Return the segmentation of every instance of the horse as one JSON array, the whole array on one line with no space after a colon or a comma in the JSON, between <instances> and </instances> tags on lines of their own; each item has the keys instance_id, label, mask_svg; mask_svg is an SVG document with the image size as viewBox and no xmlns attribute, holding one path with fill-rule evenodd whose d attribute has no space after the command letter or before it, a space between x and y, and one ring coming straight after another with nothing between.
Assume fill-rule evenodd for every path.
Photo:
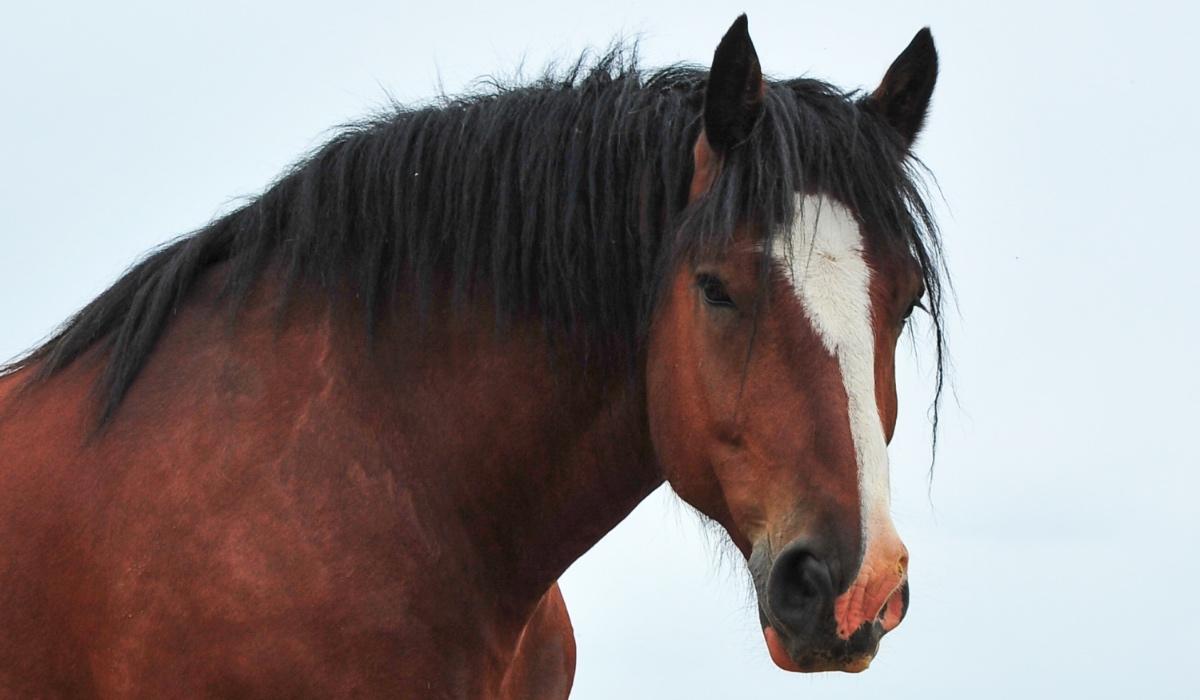
<instances>
[{"instance_id":1,"label":"horse","mask_svg":"<svg viewBox=\"0 0 1200 700\"><path fill-rule=\"evenodd\" d=\"M816 79L765 79L743 14L719 41L709 69L679 65L648 72L622 47L526 84L497 83L472 95L389 111L348 127L243 206L150 253L37 347L6 366L0 384L0 689L5 697L566 697L576 650L557 580L568 567L665 480L682 500L719 525L747 563L768 654L787 671L863 670L908 609L908 553L890 518L887 449L896 423L895 347L916 307L932 317L941 378L944 265L913 145L924 125L938 69L929 29L920 30L870 93L843 91Z\"/></svg>"}]
</instances>

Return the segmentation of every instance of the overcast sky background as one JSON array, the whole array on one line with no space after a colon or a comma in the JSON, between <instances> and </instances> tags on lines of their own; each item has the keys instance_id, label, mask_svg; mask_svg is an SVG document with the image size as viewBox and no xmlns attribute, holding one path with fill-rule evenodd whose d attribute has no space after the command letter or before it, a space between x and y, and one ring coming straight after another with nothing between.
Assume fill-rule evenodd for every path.
<instances>
[{"instance_id":1,"label":"overcast sky background","mask_svg":"<svg viewBox=\"0 0 1200 700\"><path fill-rule=\"evenodd\" d=\"M286 165L331 135L331 128L384 105L386 92L405 102L460 91L480 75L535 68L621 36L639 36L645 65L708 61L724 29L744 10L766 72L781 77L808 74L848 87L872 87L918 28L931 25L943 63L931 117L917 151L937 176L946 202L937 202L961 311L951 321L955 396L947 401L936 477L927 481L930 347L922 342L900 356L901 420L891 451L895 518L913 557L911 611L865 674L800 676L778 671L769 661L740 562L722 563L695 516L663 489L567 572L562 585L574 620L580 653L574 698L825 698L1200 697L1197 652L1200 461L1196 447L1200 299L1196 164L1200 162L1199 15L1194 4L1006 3L699 2L339 3L337 10L296 2L206 2L19 3L0 11L0 354L9 358L36 342L155 244L198 227L268 184Z\"/></svg>"}]
</instances>

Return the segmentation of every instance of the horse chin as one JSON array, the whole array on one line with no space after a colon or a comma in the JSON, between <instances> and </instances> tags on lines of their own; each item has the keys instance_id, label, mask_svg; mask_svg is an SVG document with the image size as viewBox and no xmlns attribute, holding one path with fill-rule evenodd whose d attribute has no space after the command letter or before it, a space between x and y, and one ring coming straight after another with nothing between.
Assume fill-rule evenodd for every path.
<instances>
[{"instance_id":1,"label":"horse chin","mask_svg":"<svg viewBox=\"0 0 1200 700\"><path fill-rule=\"evenodd\" d=\"M860 673L870 667L874 654L865 654L843 659L833 659L817 655L806 655L798 660L793 657L781 635L772 626L766 626L763 631L769 653L773 662L781 669L789 672L812 673L838 671L849 673Z\"/></svg>"}]
</instances>

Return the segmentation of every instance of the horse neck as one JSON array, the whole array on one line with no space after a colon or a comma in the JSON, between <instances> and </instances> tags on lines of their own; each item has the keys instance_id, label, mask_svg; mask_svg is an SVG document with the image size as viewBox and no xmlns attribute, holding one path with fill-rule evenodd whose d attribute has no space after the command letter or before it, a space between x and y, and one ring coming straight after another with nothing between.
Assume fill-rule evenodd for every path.
<instances>
[{"instance_id":1,"label":"horse neck","mask_svg":"<svg viewBox=\"0 0 1200 700\"><path fill-rule=\"evenodd\" d=\"M412 488L420 519L436 530L460 560L454 564L521 616L575 559L582 555L662 481L649 440L642 375L623 366L614 371L586 370L560 347L558 355L549 350L540 319L516 323L497 330L493 306L485 301L461 310L435 309L425 320L400 308L381 328L371 347L344 367L369 413L398 482Z\"/></svg>"},{"instance_id":2,"label":"horse neck","mask_svg":"<svg viewBox=\"0 0 1200 700\"><path fill-rule=\"evenodd\" d=\"M221 444L223 479L239 473L250 492L283 477L299 492L325 498L323 511L343 509L346 517L390 523L407 563L393 575L414 579L408 589L418 596L425 585L473 586L487 594L506 617L525 616L560 574L630 512L661 480L649 441L642 374L622 365L616 371L585 370L564 352L551 353L539 318L497 327L493 303L489 299L417 312L406 290L369 337L362 304L352 293L302 288L292 290L284 317L278 316L281 278L274 270L261 279L231 325L220 272L205 277L177 315L111 423L89 444L115 463L139 462L136 451L210 450L213 439ZM74 397L81 410L69 412L73 429L90 435L93 384L101 368L103 349L99 347L31 394L26 413L54 412L64 396Z\"/></svg>"}]
</instances>

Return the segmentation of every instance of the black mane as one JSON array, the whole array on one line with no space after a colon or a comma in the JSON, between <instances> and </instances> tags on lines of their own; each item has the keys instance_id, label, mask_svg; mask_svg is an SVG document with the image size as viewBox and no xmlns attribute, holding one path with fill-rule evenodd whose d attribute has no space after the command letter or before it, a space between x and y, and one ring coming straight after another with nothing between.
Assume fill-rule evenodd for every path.
<instances>
[{"instance_id":1,"label":"black mane","mask_svg":"<svg viewBox=\"0 0 1200 700\"><path fill-rule=\"evenodd\" d=\"M941 273L938 238L905 145L861 97L809 79L768 82L763 118L746 141L732 151L710 194L686 210L694 141L699 133L706 72L682 65L644 74L628 51L619 50L524 86L493 85L485 92L418 109L401 108L350 127L293 168L253 202L150 254L66 323L49 340L2 370L6 372L37 365L36 380L52 376L99 342L108 349L101 384L102 422L112 415L197 278L213 266L226 265L225 297L234 310L269 264L287 271L280 295L295 285L352 284L374 324L402 287L423 310L437 294L459 302L482 293L491 295L501 324L517 315L538 314L551 337L579 340L593 358L631 358L636 352L662 280L674 260L697 247L725 243L738 221L760 220L769 237L792 217L795 191L825 191L850 206L885 245L914 254L923 266L938 347L938 390L941 384Z\"/></svg>"}]
</instances>

